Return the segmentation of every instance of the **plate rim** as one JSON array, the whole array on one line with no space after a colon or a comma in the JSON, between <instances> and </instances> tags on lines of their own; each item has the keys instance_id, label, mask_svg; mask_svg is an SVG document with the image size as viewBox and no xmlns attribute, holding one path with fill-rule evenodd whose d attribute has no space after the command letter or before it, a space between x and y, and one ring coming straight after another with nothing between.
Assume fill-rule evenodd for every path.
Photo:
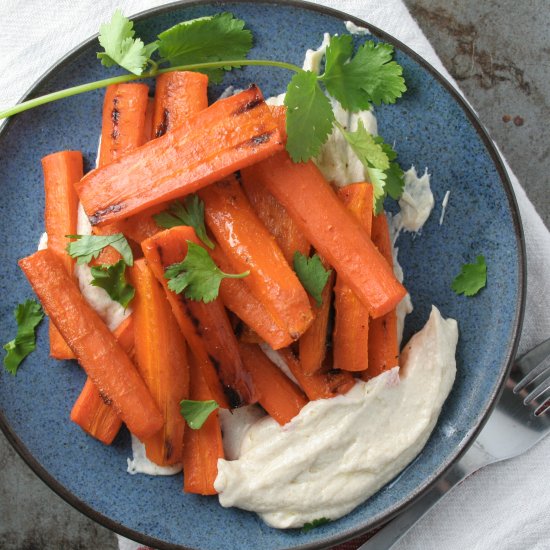
<instances>
[{"instance_id":1,"label":"plate rim","mask_svg":"<svg viewBox=\"0 0 550 550\"><path fill-rule=\"evenodd\" d=\"M457 90L450 81L429 62L408 46L390 34L364 20L342 11L309 1L301 0L228 0L227 3L279 5L293 7L326 15L367 28L373 36L391 44L406 54L437 80L459 105L480 138L496 169L505 192L512 220L518 253L518 286L515 304L516 310L512 328L513 335L509 342L504 361L505 365L485 407L480 410L475 423L451 455L432 476L431 480L416 488L408 500L377 515L362 527L347 530L324 540L293 546L295 550L311 550L327 548L361 536L383 525L404 511L431 489L444 474L465 454L487 421L501 394L518 349L525 314L527 269L525 235L518 205L508 171L494 141L469 102ZM10 444L36 475L51 489L75 509L112 531L137 542L162 550L194 550L190 547L167 542L134 530L106 516L79 498L45 469L24 444L9 424L0 407L0 428ZM69 63L90 45L99 35L95 33L84 40L64 55L36 80L21 97L18 103L30 98L37 89L60 68ZM141 11L129 16L134 21L169 12L177 8L211 4L222 9L226 3L215 0L176 0L166 4ZM13 118L9 117L0 123L0 147Z\"/></svg>"}]
</instances>

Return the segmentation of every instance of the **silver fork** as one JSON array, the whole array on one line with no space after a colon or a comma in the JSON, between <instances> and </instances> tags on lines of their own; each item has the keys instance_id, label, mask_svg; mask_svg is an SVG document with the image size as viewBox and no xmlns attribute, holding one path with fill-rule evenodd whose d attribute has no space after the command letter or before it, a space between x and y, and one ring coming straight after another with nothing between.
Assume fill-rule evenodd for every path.
<instances>
[{"instance_id":1,"label":"silver fork","mask_svg":"<svg viewBox=\"0 0 550 550\"><path fill-rule=\"evenodd\" d=\"M550 432L550 339L548 339L514 362L501 397L477 439L459 461L426 493L401 514L387 524L371 538L361 546L357 550L388 550L405 535L414 524L438 501L455 486L476 471L487 465L517 456L527 451Z\"/></svg>"}]
</instances>

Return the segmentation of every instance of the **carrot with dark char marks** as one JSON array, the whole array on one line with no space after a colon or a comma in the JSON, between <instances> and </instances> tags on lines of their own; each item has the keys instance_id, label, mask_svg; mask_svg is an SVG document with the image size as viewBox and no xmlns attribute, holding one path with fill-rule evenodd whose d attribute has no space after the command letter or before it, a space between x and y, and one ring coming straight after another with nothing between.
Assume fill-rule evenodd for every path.
<instances>
[{"instance_id":1,"label":"carrot with dark char marks","mask_svg":"<svg viewBox=\"0 0 550 550\"><path fill-rule=\"evenodd\" d=\"M236 272L251 271L243 280L253 295L263 304L266 309L285 329L293 340L297 340L311 324L313 317L307 294L273 238L257 216L235 177L230 177L204 189L199 194L205 204L205 222Z\"/></svg>"},{"instance_id":2,"label":"carrot with dark char marks","mask_svg":"<svg viewBox=\"0 0 550 550\"><path fill-rule=\"evenodd\" d=\"M324 368L312 374L305 373L298 359L291 350L287 348L278 352L280 356L285 362L307 396L310 400L325 399L334 397L348 392L355 384L355 379L350 372Z\"/></svg>"},{"instance_id":3,"label":"carrot with dark char marks","mask_svg":"<svg viewBox=\"0 0 550 550\"><path fill-rule=\"evenodd\" d=\"M218 473L217 465L218 459L224 458L224 454L221 429L217 410L213 410L201 428L194 430L186 426L184 434L183 459L184 485L184 492L205 495L211 495L218 494L213 485ZM190 399L197 401L207 401L215 399L203 377L200 365L196 358L190 353L190 372L191 376Z\"/></svg>"},{"instance_id":4,"label":"carrot with dark char marks","mask_svg":"<svg viewBox=\"0 0 550 550\"><path fill-rule=\"evenodd\" d=\"M66 249L68 242L66 235L75 235L77 231L78 205L78 197L74 189L74 184L82 178L83 170L83 161L81 151L62 151L45 156L42 160L42 165L44 177L45 201L45 227L48 238L48 248L59 256L68 272L72 278L75 260L67 254ZM50 348L50 355L56 359L74 359L74 354L51 322L49 326Z\"/></svg>"},{"instance_id":5,"label":"carrot with dark char marks","mask_svg":"<svg viewBox=\"0 0 550 550\"><path fill-rule=\"evenodd\" d=\"M114 409L106 398L102 397L96 386L88 377L86 382L71 411L70 418L87 433L105 444L110 445L120 429L122 422ZM113 333L118 342L131 359L134 354L134 332L132 316L127 316Z\"/></svg>"},{"instance_id":6,"label":"carrot with dark char marks","mask_svg":"<svg viewBox=\"0 0 550 550\"><path fill-rule=\"evenodd\" d=\"M189 398L189 368L185 342L174 318L163 288L148 267L144 259L138 259L130 270L132 283L136 291L133 306L135 345L135 362L142 377L164 417L163 428L150 437L143 440L147 457L156 464L163 466L181 462L185 422L180 413L180 400Z\"/></svg>"},{"instance_id":7,"label":"carrot with dark char marks","mask_svg":"<svg viewBox=\"0 0 550 550\"><path fill-rule=\"evenodd\" d=\"M359 300L351 288L337 275L334 291L335 321L333 336L333 359L335 368L353 371L363 371L368 368L369 348L369 311ZM350 211L357 219L370 237L371 233L373 205L373 190L372 185L365 183L355 183L339 189L338 196Z\"/></svg>"},{"instance_id":8,"label":"carrot with dark char marks","mask_svg":"<svg viewBox=\"0 0 550 550\"><path fill-rule=\"evenodd\" d=\"M181 125L191 116L208 107L207 89L208 83L208 77L201 73L186 71L174 71L159 75L156 79L155 104L153 123L153 136L157 138Z\"/></svg>"},{"instance_id":9,"label":"carrot with dark char marks","mask_svg":"<svg viewBox=\"0 0 550 550\"><path fill-rule=\"evenodd\" d=\"M232 408L255 402L257 399L252 382L241 361L235 336L227 314L221 302L217 299L209 303L187 299L183 293L176 294L168 288L165 273L166 268L185 259L187 252L187 240L202 246L193 229L186 226L178 226L157 234L142 243L142 248L152 271L164 287L177 320L191 348L201 362L205 379L219 400L220 386L214 382L219 378L223 386L226 400Z\"/></svg>"},{"instance_id":10,"label":"carrot with dark char marks","mask_svg":"<svg viewBox=\"0 0 550 550\"><path fill-rule=\"evenodd\" d=\"M245 323L264 341L268 343L274 350L290 345L294 339L279 320L274 317L254 295L242 279L224 278L220 283L219 296L224 305ZM222 271L228 273L234 268L220 247L216 246L210 253L215 262Z\"/></svg>"},{"instance_id":11,"label":"carrot with dark char marks","mask_svg":"<svg viewBox=\"0 0 550 550\"><path fill-rule=\"evenodd\" d=\"M265 355L258 345L241 343L239 347L242 359L248 371L251 375L259 395L259 402L269 415L282 425L293 419L308 402L302 391Z\"/></svg>"},{"instance_id":12,"label":"carrot with dark char marks","mask_svg":"<svg viewBox=\"0 0 550 550\"><path fill-rule=\"evenodd\" d=\"M293 163L287 153L283 152L271 158L242 170L243 181L249 179L257 184L265 185L293 218L304 235L335 270L368 309L371 317L379 317L393 309L406 293L404 287L398 282L389 266L359 223L340 201L317 167L310 161L306 163Z\"/></svg>"},{"instance_id":13,"label":"carrot with dark char marks","mask_svg":"<svg viewBox=\"0 0 550 550\"><path fill-rule=\"evenodd\" d=\"M114 408L131 432L141 439L149 437L158 431L163 426L163 418L150 393L133 364L106 325L85 300L75 282L67 272L61 260L52 251L45 249L20 260L19 264L42 304L43 308L63 337L88 375L94 382L104 397L112 402Z\"/></svg>"},{"instance_id":14,"label":"carrot with dark char marks","mask_svg":"<svg viewBox=\"0 0 550 550\"><path fill-rule=\"evenodd\" d=\"M88 173L76 186L79 197L93 225L100 225L125 218L160 203L184 196L223 178L237 170L268 157L285 148L276 124L257 86L252 85L249 89L228 98L219 100L206 109L190 117L182 125L165 135L153 140L104 167Z\"/></svg>"},{"instance_id":15,"label":"carrot with dark char marks","mask_svg":"<svg viewBox=\"0 0 550 550\"><path fill-rule=\"evenodd\" d=\"M369 366L367 370L360 375L364 379L369 379L398 365L399 357L399 350L397 336L397 316L395 308L383 316L370 321L369 334L368 355ZM392 247L387 218L384 212L372 217L372 240L391 267L393 265Z\"/></svg>"}]
</instances>

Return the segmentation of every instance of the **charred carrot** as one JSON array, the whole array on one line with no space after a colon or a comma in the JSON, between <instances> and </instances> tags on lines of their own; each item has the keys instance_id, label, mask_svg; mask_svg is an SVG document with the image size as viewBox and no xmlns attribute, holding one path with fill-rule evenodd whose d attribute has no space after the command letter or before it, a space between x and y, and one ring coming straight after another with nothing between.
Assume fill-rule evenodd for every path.
<instances>
[{"instance_id":1,"label":"charred carrot","mask_svg":"<svg viewBox=\"0 0 550 550\"><path fill-rule=\"evenodd\" d=\"M174 71L159 75L156 80L155 105L153 124L153 135L157 138L176 128L182 124L191 116L208 107L207 89L208 83L208 77L200 73L185 71Z\"/></svg>"},{"instance_id":2,"label":"charred carrot","mask_svg":"<svg viewBox=\"0 0 550 550\"><path fill-rule=\"evenodd\" d=\"M273 238L258 218L236 179L231 177L206 188L199 193L205 204L205 221L236 272L251 271L243 280L255 297L263 304L267 311L283 325L292 339L297 340L311 324L313 317L307 294Z\"/></svg>"},{"instance_id":3,"label":"charred carrot","mask_svg":"<svg viewBox=\"0 0 550 550\"><path fill-rule=\"evenodd\" d=\"M261 344L265 341L255 332L241 321L240 320L237 329L235 329L235 333L237 337L239 342L250 344Z\"/></svg>"},{"instance_id":4,"label":"charred carrot","mask_svg":"<svg viewBox=\"0 0 550 550\"><path fill-rule=\"evenodd\" d=\"M294 340L282 323L269 313L263 304L254 296L249 288L242 279L225 278L221 281L219 295L224 305L250 327L261 339L269 344L275 350L290 345ZM233 268L227 257L220 247L216 246L210 253L215 262L221 270L227 273L231 272Z\"/></svg>"},{"instance_id":5,"label":"charred carrot","mask_svg":"<svg viewBox=\"0 0 550 550\"><path fill-rule=\"evenodd\" d=\"M200 244L192 228L185 226L178 226L162 232L142 242L142 248L151 269L166 290L168 298L184 335L193 351L201 361L206 370L203 374L212 390L219 394L219 383L215 384L212 378L212 370L206 365L213 365L222 384L228 401L232 408L257 401L251 379L241 361L235 336L227 314L221 302L217 299L209 303L187 299L182 293L178 295L168 289L164 270L171 265L183 261L187 253L187 240Z\"/></svg>"},{"instance_id":6,"label":"charred carrot","mask_svg":"<svg viewBox=\"0 0 550 550\"><path fill-rule=\"evenodd\" d=\"M398 365L399 351L397 337L397 319L396 310L394 309L383 316L370 321L369 333L368 356L369 366L367 371L361 375L365 379L374 377L382 372ZM393 266L392 247L386 214L383 212L377 216L373 216L372 225L372 240L386 260L389 266Z\"/></svg>"},{"instance_id":7,"label":"charred carrot","mask_svg":"<svg viewBox=\"0 0 550 550\"><path fill-rule=\"evenodd\" d=\"M88 173L77 185L77 192L93 226L122 219L160 203L189 194L234 172L253 163L258 162L282 150L284 146L275 122L257 87L252 85L248 90L218 101L190 118L172 132L151 141L107 166Z\"/></svg>"},{"instance_id":8,"label":"charred carrot","mask_svg":"<svg viewBox=\"0 0 550 550\"><path fill-rule=\"evenodd\" d=\"M164 418L163 428L150 437L143 440L147 457L153 462L159 465L168 465L181 462L185 421L180 413L180 401L189 398L189 369L185 344L175 320L163 289L147 265L144 258L135 262L131 270L131 280L136 291L133 307L136 364L142 377Z\"/></svg>"},{"instance_id":9,"label":"charred carrot","mask_svg":"<svg viewBox=\"0 0 550 550\"><path fill-rule=\"evenodd\" d=\"M301 366L304 373L311 374L320 370L323 364L325 358L327 346L327 332L332 299L334 280L334 272L332 272L322 292L322 303L319 307L313 299L310 300L315 314L315 318L312 324L298 342L299 348L299 357Z\"/></svg>"},{"instance_id":10,"label":"charred carrot","mask_svg":"<svg viewBox=\"0 0 550 550\"><path fill-rule=\"evenodd\" d=\"M372 317L379 317L393 309L406 293L404 287L398 282L389 266L358 222L338 198L319 170L311 161L306 163L293 163L287 153L283 152L267 160L242 170L243 179L265 185L293 218L304 235L350 287L365 306L367 306Z\"/></svg>"},{"instance_id":11,"label":"charred carrot","mask_svg":"<svg viewBox=\"0 0 550 550\"><path fill-rule=\"evenodd\" d=\"M243 188L254 210L267 229L274 237L289 264L292 265L294 253L298 251L304 255L309 256L310 245L286 210L263 185L259 185L248 179L243 182Z\"/></svg>"},{"instance_id":12,"label":"charred carrot","mask_svg":"<svg viewBox=\"0 0 550 550\"><path fill-rule=\"evenodd\" d=\"M87 433L105 444L110 445L120 429L122 422L109 400L102 395L94 383L88 378L80 394L72 408L70 416L71 420L77 424ZM118 342L129 357L133 358L134 342L133 317L129 316L121 323L113 333Z\"/></svg>"},{"instance_id":13,"label":"charred carrot","mask_svg":"<svg viewBox=\"0 0 550 550\"><path fill-rule=\"evenodd\" d=\"M217 476L217 463L219 458L224 458L224 454L221 430L218 415L218 410L214 410L209 416L200 429L195 430L187 427L184 433L183 460L184 480L184 492L206 495L213 495L217 493L214 487L214 482ZM197 401L205 401L215 399L202 375L202 369L194 356L190 354L191 379L190 394L190 399Z\"/></svg>"},{"instance_id":14,"label":"charred carrot","mask_svg":"<svg viewBox=\"0 0 550 550\"><path fill-rule=\"evenodd\" d=\"M308 402L302 391L274 364L270 360L256 344L239 343L239 349L245 366L251 375L259 396L259 402L269 415L282 425L293 419Z\"/></svg>"},{"instance_id":15,"label":"charred carrot","mask_svg":"<svg viewBox=\"0 0 550 550\"><path fill-rule=\"evenodd\" d=\"M76 284L67 272L61 260L52 251L45 249L19 261L19 265L27 277L42 304L45 311L61 334L90 378L91 378L107 400L111 400L115 409L132 433L141 439L149 437L158 431L163 425L163 418L146 386L133 364L100 317L86 302Z\"/></svg>"},{"instance_id":16,"label":"charred carrot","mask_svg":"<svg viewBox=\"0 0 550 550\"><path fill-rule=\"evenodd\" d=\"M77 230L78 204L78 197L74 189L74 184L81 179L83 172L83 161L81 151L62 151L45 156L42 160L42 165L44 177L45 199L45 227L48 238L48 248L60 257L68 273L72 276L74 267L74 260L66 253L67 240L66 235L76 234ZM73 359L74 355L53 324L51 322L49 327L50 345L50 355L56 359Z\"/></svg>"},{"instance_id":17,"label":"charred carrot","mask_svg":"<svg viewBox=\"0 0 550 550\"><path fill-rule=\"evenodd\" d=\"M334 367L351 371L362 371L368 369L368 352L369 316L368 310L359 300L349 286L337 275L334 292L335 322L333 337L333 353ZM373 204L373 189L371 185L366 183L355 183L342 188L338 191L338 195L351 213L357 218L367 235L371 235Z\"/></svg>"},{"instance_id":18,"label":"charred carrot","mask_svg":"<svg viewBox=\"0 0 550 550\"><path fill-rule=\"evenodd\" d=\"M355 385L355 380L350 372L324 368L312 374L305 374L299 361L290 349L287 348L278 352L285 362L307 396L311 400L324 399L347 393Z\"/></svg>"}]
</instances>

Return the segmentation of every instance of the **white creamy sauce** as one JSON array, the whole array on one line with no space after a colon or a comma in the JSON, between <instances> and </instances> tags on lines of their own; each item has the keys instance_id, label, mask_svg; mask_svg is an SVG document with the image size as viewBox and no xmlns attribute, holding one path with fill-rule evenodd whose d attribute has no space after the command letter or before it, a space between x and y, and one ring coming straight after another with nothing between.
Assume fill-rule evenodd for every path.
<instances>
[{"instance_id":1,"label":"white creamy sauce","mask_svg":"<svg viewBox=\"0 0 550 550\"><path fill-rule=\"evenodd\" d=\"M254 405L241 407L232 411L220 408L219 411L219 418L222 432L224 453L226 460L236 460L239 456L243 440L249 428L259 420L267 415L260 407Z\"/></svg>"},{"instance_id":2,"label":"white creamy sauce","mask_svg":"<svg viewBox=\"0 0 550 550\"><path fill-rule=\"evenodd\" d=\"M47 248L48 244L48 235L45 231L41 236L38 243L37 250L44 250Z\"/></svg>"},{"instance_id":3,"label":"white creamy sauce","mask_svg":"<svg viewBox=\"0 0 550 550\"><path fill-rule=\"evenodd\" d=\"M440 217L439 222L440 227L443 223L450 196L450 190L447 190L442 201L442 205Z\"/></svg>"},{"instance_id":4,"label":"white creamy sauce","mask_svg":"<svg viewBox=\"0 0 550 550\"><path fill-rule=\"evenodd\" d=\"M442 406L452 386L456 373L455 354L458 332L456 321L443 319L434 306L429 320L423 329L413 337L402 353L402 372L395 368L365 383L359 381L347 395L307 403L298 416L282 427L270 417L263 418L252 425L243 437L238 460L219 459L215 485L222 507L235 506L257 512L267 524L279 528L297 527L321 517L335 519L346 514L381 488L415 458L425 444L436 423Z\"/></svg>"},{"instance_id":5,"label":"white creamy sauce","mask_svg":"<svg viewBox=\"0 0 550 550\"><path fill-rule=\"evenodd\" d=\"M361 36L370 34L370 31L366 28L359 26L354 23L350 21L346 21L345 24L346 29L350 34L355 35L361 35Z\"/></svg>"},{"instance_id":6,"label":"white creamy sauce","mask_svg":"<svg viewBox=\"0 0 550 550\"><path fill-rule=\"evenodd\" d=\"M127 472L133 475L139 473L157 476L163 476L174 475L182 471L182 464L176 464L172 466L159 466L149 460L146 456L145 446L141 443L139 439L132 434L131 436L132 444L132 449L133 459L127 459Z\"/></svg>"}]
</instances>

